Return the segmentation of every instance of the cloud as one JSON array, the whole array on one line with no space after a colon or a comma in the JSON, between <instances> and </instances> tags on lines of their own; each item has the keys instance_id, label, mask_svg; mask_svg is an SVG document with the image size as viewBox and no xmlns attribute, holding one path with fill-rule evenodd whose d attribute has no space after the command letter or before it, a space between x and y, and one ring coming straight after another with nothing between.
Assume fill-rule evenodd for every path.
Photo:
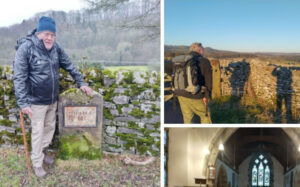
<instances>
[{"instance_id":1,"label":"cloud","mask_svg":"<svg viewBox=\"0 0 300 187\"><path fill-rule=\"evenodd\" d=\"M0 9L0 27L14 25L12 24L20 23L25 19L27 19L35 15L36 13L45 11L50 10L62 10L64 11L77 10L85 7L85 3L81 0L28 0L24 1L14 0L9 0L4 3L1 4Z\"/></svg>"}]
</instances>

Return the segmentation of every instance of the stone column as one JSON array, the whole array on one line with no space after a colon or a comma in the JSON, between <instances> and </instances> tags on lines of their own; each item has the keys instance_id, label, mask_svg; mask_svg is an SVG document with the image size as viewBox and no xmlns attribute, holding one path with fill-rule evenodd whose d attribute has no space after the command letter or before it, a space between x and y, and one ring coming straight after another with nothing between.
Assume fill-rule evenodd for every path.
<instances>
[{"instance_id":1,"label":"stone column","mask_svg":"<svg viewBox=\"0 0 300 187\"><path fill-rule=\"evenodd\" d=\"M221 77L220 64L219 60L215 59L212 59L210 60L212 68L212 72L213 76L212 74L213 79L212 82L213 86L212 91L212 99L216 98L221 96Z\"/></svg>"}]
</instances>

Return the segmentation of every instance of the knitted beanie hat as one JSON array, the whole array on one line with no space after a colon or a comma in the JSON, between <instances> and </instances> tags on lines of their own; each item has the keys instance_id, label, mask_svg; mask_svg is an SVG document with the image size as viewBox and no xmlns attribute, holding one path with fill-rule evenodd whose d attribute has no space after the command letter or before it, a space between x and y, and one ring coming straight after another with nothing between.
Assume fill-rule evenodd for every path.
<instances>
[{"instance_id":1,"label":"knitted beanie hat","mask_svg":"<svg viewBox=\"0 0 300 187\"><path fill-rule=\"evenodd\" d=\"M39 21L37 28L37 32L45 31L45 30L53 32L55 35L56 31L56 26L55 22L52 18L43 16L43 17L40 18Z\"/></svg>"}]
</instances>

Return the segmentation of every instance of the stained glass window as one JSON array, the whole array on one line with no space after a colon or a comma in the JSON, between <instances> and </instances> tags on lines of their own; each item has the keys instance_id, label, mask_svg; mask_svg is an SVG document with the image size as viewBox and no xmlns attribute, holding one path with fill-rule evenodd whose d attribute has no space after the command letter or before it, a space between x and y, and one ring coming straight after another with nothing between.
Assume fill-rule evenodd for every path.
<instances>
[{"instance_id":1,"label":"stained glass window","mask_svg":"<svg viewBox=\"0 0 300 187\"><path fill-rule=\"evenodd\" d=\"M258 170L258 186L263 186L264 174L264 168L262 162L260 162Z\"/></svg>"},{"instance_id":2,"label":"stained glass window","mask_svg":"<svg viewBox=\"0 0 300 187\"><path fill-rule=\"evenodd\" d=\"M252 170L252 185L255 185L256 187L257 183L257 168L255 164Z\"/></svg>"},{"instance_id":3,"label":"stained glass window","mask_svg":"<svg viewBox=\"0 0 300 187\"><path fill-rule=\"evenodd\" d=\"M270 170L268 164L265 169L264 181L264 185L267 186L271 185L270 184Z\"/></svg>"},{"instance_id":4,"label":"stained glass window","mask_svg":"<svg viewBox=\"0 0 300 187\"><path fill-rule=\"evenodd\" d=\"M249 168L251 173L251 186L254 187L269 187L271 182L271 176L270 159L267 158L269 157L263 154L258 154L260 155L256 155L256 157L252 159L251 163Z\"/></svg>"}]
</instances>

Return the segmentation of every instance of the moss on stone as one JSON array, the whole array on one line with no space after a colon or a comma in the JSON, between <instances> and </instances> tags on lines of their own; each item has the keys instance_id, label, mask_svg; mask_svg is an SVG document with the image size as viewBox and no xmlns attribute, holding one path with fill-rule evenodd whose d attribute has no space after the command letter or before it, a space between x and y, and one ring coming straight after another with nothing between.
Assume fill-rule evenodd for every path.
<instances>
[{"instance_id":1,"label":"moss on stone","mask_svg":"<svg viewBox=\"0 0 300 187\"><path fill-rule=\"evenodd\" d=\"M120 137L121 140L127 142L122 145L126 148L124 149L129 149L132 147L134 147L137 151L140 154L144 154L148 152L149 152L153 155L157 155L159 154L157 151L153 150L152 145L155 144L154 138L149 135L154 132L160 132L158 131L153 130L149 130L146 128L140 128L138 124L136 122L130 121L128 123L128 128L137 130L139 132L143 134L142 136L137 136L136 134L116 133L115 132L115 136Z\"/></svg>"},{"instance_id":2,"label":"moss on stone","mask_svg":"<svg viewBox=\"0 0 300 187\"><path fill-rule=\"evenodd\" d=\"M128 128L133 129L134 129L138 130L139 129L139 125L136 123L132 121L129 121L128 124Z\"/></svg>"},{"instance_id":3,"label":"moss on stone","mask_svg":"<svg viewBox=\"0 0 300 187\"><path fill-rule=\"evenodd\" d=\"M63 96L68 95L71 93L76 93L77 92L77 88L73 88L69 89L62 93L61 95L65 95Z\"/></svg>"},{"instance_id":4,"label":"moss on stone","mask_svg":"<svg viewBox=\"0 0 300 187\"><path fill-rule=\"evenodd\" d=\"M109 144L109 147L117 148L115 149L121 148L121 146L113 144Z\"/></svg>"},{"instance_id":5,"label":"moss on stone","mask_svg":"<svg viewBox=\"0 0 300 187\"><path fill-rule=\"evenodd\" d=\"M74 80L72 80L74 79L70 80L66 78L70 76L68 72L60 68L59 72L60 74L59 90L60 92L61 93L71 88L75 88L77 87Z\"/></svg>"},{"instance_id":6,"label":"moss on stone","mask_svg":"<svg viewBox=\"0 0 300 187\"><path fill-rule=\"evenodd\" d=\"M160 115L160 113L156 111L149 111L151 112L147 112L145 116L145 117L150 118L152 118L153 115Z\"/></svg>"},{"instance_id":7,"label":"moss on stone","mask_svg":"<svg viewBox=\"0 0 300 187\"><path fill-rule=\"evenodd\" d=\"M160 148L160 143L162 142L159 141L158 140L155 144L157 148Z\"/></svg>"},{"instance_id":8,"label":"moss on stone","mask_svg":"<svg viewBox=\"0 0 300 187\"><path fill-rule=\"evenodd\" d=\"M7 101L6 102L7 108L9 105L9 108L17 108L17 106L18 108L17 103L15 99L14 95L11 96L14 98L11 98Z\"/></svg>"},{"instance_id":9,"label":"moss on stone","mask_svg":"<svg viewBox=\"0 0 300 187\"><path fill-rule=\"evenodd\" d=\"M92 160L97 159L101 159L102 157L101 149L97 149L89 145L88 141L82 136L84 135L68 135L64 136L61 136L59 140L58 153L58 158L65 160L73 158L86 159Z\"/></svg>"},{"instance_id":10,"label":"moss on stone","mask_svg":"<svg viewBox=\"0 0 300 187\"><path fill-rule=\"evenodd\" d=\"M153 91L156 97L159 97L161 92L160 91L160 86L158 85L153 85Z\"/></svg>"},{"instance_id":11,"label":"moss on stone","mask_svg":"<svg viewBox=\"0 0 300 187\"><path fill-rule=\"evenodd\" d=\"M9 67L11 66L3 66L2 74L3 72L4 76L7 72L8 73L12 74L13 73L11 68Z\"/></svg>"},{"instance_id":12,"label":"moss on stone","mask_svg":"<svg viewBox=\"0 0 300 187\"><path fill-rule=\"evenodd\" d=\"M102 83L98 82L97 82L93 84L92 83L92 88L97 91L98 90L100 90L98 89L102 87Z\"/></svg>"},{"instance_id":13,"label":"moss on stone","mask_svg":"<svg viewBox=\"0 0 300 187\"><path fill-rule=\"evenodd\" d=\"M4 139L3 141L1 134L0 136L0 145L5 143Z\"/></svg>"},{"instance_id":14,"label":"moss on stone","mask_svg":"<svg viewBox=\"0 0 300 187\"><path fill-rule=\"evenodd\" d=\"M151 147L154 143L154 138L150 137L145 137L147 138L141 138L137 139L137 151L141 154L145 154L148 150L151 151L152 149L152 147Z\"/></svg>"},{"instance_id":15,"label":"moss on stone","mask_svg":"<svg viewBox=\"0 0 300 187\"><path fill-rule=\"evenodd\" d=\"M151 107L152 111L160 111L160 108L157 108L155 104L152 104Z\"/></svg>"},{"instance_id":16,"label":"moss on stone","mask_svg":"<svg viewBox=\"0 0 300 187\"><path fill-rule=\"evenodd\" d=\"M1 92L5 95L10 96L14 96L13 83L13 82L9 80L9 82L8 80L4 81L4 84L7 86L3 87L3 92Z\"/></svg>"},{"instance_id":17,"label":"moss on stone","mask_svg":"<svg viewBox=\"0 0 300 187\"><path fill-rule=\"evenodd\" d=\"M115 133L115 136L119 137L122 139L120 140L127 141L126 139L131 138L137 138L137 135L135 134L131 134L119 133Z\"/></svg>"},{"instance_id":18,"label":"moss on stone","mask_svg":"<svg viewBox=\"0 0 300 187\"><path fill-rule=\"evenodd\" d=\"M90 133L86 132L82 135L84 139L85 137L86 142L87 140L88 145L96 149L100 149L101 148L101 144L100 141L91 135Z\"/></svg>"},{"instance_id":19,"label":"moss on stone","mask_svg":"<svg viewBox=\"0 0 300 187\"><path fill-rule=\"evenodd\" d=\"M145 113L141 110L138 108L134 108L129 114L135 117L140 118L144 117L145 115Z\"/></svg>"},{"instance_id":20,"label":"moss on stone","mask_svg":"<svg viewBox=\"0 0 300 187\"><path fill-rule=\"evenodd\" d=\"M122 111L122 105L116 104L116 108L120 116L123 112Z\"/></svg>"},{"instance_id":21,"label":"moss on stone","mask_svg":"<svg viewBox=\"0 0 300 187\"><path fill-rule=\"evenodd\" d=\"M102 74L105 76L106 76L111 79L115 79L116 77L116 72L114 73L111 71L107 69L103 69L105 70L102 70Z\"/></svg>"},{"instance_id":22,"label":"moss on stone","mask_svg":"<svg viewBox=\"0 0 300 187\"><path fill-rule=\"evenodd\" d=\"M14 139L13 137L13 142L11 143L21 145L24 143L23 140L23 136L21 135L15 135Z\"/></svg>"},{"instance_id":23,"label":"moss on stone","mask_svg":"<svg viewBox=\"0 0 300 187\"><path fill-rule=\"evenodd\" d=\"M23 139L23 135L17 135L14 133L12 133L7 131L4 131L0 132L0 145L2 141L2 144L6 142L3 139L3 137L4 135L8 137L9 138L8 142L12 143L10 144L22 145L24 144ZM31 149L30 147L31 143L30 134L26 134L26 138L29 149L30 152Z\"/></svg>"},{"instance_id":24,"label":"moss on stone","mask_svg":"<svg viewBox=\"0 0 300 187\"><path fill-rule=\"evenodd\" d=\"M159 127L160 129L160 122L158 122L153 125L153 126L158 129Z\"/></svg>"},{"instance_id":25,"label":"moss on stone","mask_svg":"<svg viewBox=\"0 0 300 187\"><path fill-rule=\"evenodd\" d=\"M138 105L142 104L138 101L134 100L133 102L132 100L132 104L140 106Z\"/></svg>"},{"instance_id":26,"label":"moss on stone","mask_svg":"<svg viewBox=\"0 0 300 187\"><path fill-rule=\"evenodd\" d=\"M91 80L93 80L95 82L101 82L103 80L103 76L102 72L99 68L93 67L92 67L88 69L88 73L87 77ZM94 72L96 75L96 76L93 74Z\"/></svg>"},{"instance_id":27,"label":"moss on stone","mask_svg":"<svg viewBox=\"0 0 300 187\"><path fill-rule=\"evenodd\" d=\"M152 137L146 137L144 138L140 138L136 141L139 143L143 144L148 145L148 146L153 144L154 140L154 138Z\"/></svg>"},{"instance_id":28,"label":"moss on stone","mask_svg":"<svg viewBox=\"0 0 300 187\"><path fill-rule=\"evenodd\" d=\"M131 134L119 133L115 133L115 136L120 137L121 140L127 142L123 145L127 150L130 149L132 147L136 147L136 142L135 144L137 137L137 135L135 134Z\"/></svg>"},{"instance_id":29,"label":"moss on stone","mask_svg":"<svg viewBox=\"0 0 300 187\"><path fill-rule=\"evenodd\" d=\"M129 96L131 96L131 91L129 90L125 90L124 95Z\"/></svg>"},{"instance_id":30,"label":"moss on stone","mask_svg":"<svg viewBox=\"0 0 300 187\"><path fill-rule=\"evenodd\" d=\"M90 102L93 97L91 96L86 95L84 92L77 88L72 88L68 90L67 90L61 94L60 95L60 96L64 96L70 99L76 103L82 104L86 104Z\"/></svg>"},{"instance_id":31,"label":"moss on stone","mask_svg":"<svg viewBox=\"0 0 300 187\"><path fill-rule=\"evenodd\" d=\"M137 151L141 154L143 154L147 152L148 148L146 145L142 144L138 144L137 147Z\"/></svg>"},{"instance_id":32,"label":"moss on stone","mask_svg":"<svg viewBox=\"0 0 300 187\"><path fill-rule=\"evenodd\" d=\"M4 109L4 100L2 99L0 99L0 103L1 109L3 107ZM0 114L1 114L1 113L0 112Z\"/></svg>"},{"instance_id":33,"label":"moss on stone","mask_svg":"<svg viewBox=\"0 0 300 187\"><path fill-rule=\"evenodd\" d=\"M7 108L3 108L1 109L0 107L0 115L3 115L5 117L3 118L8 118L9 113ZM1 121L0 123L1 125Z\"/></svg>"},{"instance_id":34,"label":"moss on stone","mask_svg":"<svg viewBox=\"0 0 300 187\"><path fill-rule=\"evenodd\" d=\"M4 119L5 120L0 120L0 125L10 127L12 126L12 122L10 120Z\"/></svg>"},{"instance_id":35,"label":"moss on stone","mask_svg":"<svg viewBox=\"0 0 300 187\"><path fill-rule=\"evenodd\" d=\"M103 108L103 114L106 119L112 119L110 120L114 119L114 116L113 116L108 108Z\"/></svg>"},{"instance_id":36,"label":"moss on stone","mask_svg":"<svg viewBox=\"0 0 300 187\"><path fill-rule=\"evenodd\" d=\"M118 94L114 93L114 91L117 85L115 84L111 85L110 87L106 88L104 88L104 92L103 99L105 101L111 102L113 97L117 95Z\"/></svg>"},{"instance_id":37,"label":"moss on stone","mask_svg":"<svg viewBox=\"0 0 300 187\"><path fill-rule=\"evenodd\" d=\"M20 127L16 127L15 130L16 134L18 132L22 132L22 129Z\"/></svg>"},{"instance_id":38,"label":"moss on stone","mask_svg":"<svg viewBox=\"0 0 300 187\"><path fill-rule=\"evenodd\" d=\"M133 83L134 79L133 72L129 71L131 72L123 72L122 75L124 76L123 81L128 84L133 84L134 82Z\"/></svg>"}]
</instances>

